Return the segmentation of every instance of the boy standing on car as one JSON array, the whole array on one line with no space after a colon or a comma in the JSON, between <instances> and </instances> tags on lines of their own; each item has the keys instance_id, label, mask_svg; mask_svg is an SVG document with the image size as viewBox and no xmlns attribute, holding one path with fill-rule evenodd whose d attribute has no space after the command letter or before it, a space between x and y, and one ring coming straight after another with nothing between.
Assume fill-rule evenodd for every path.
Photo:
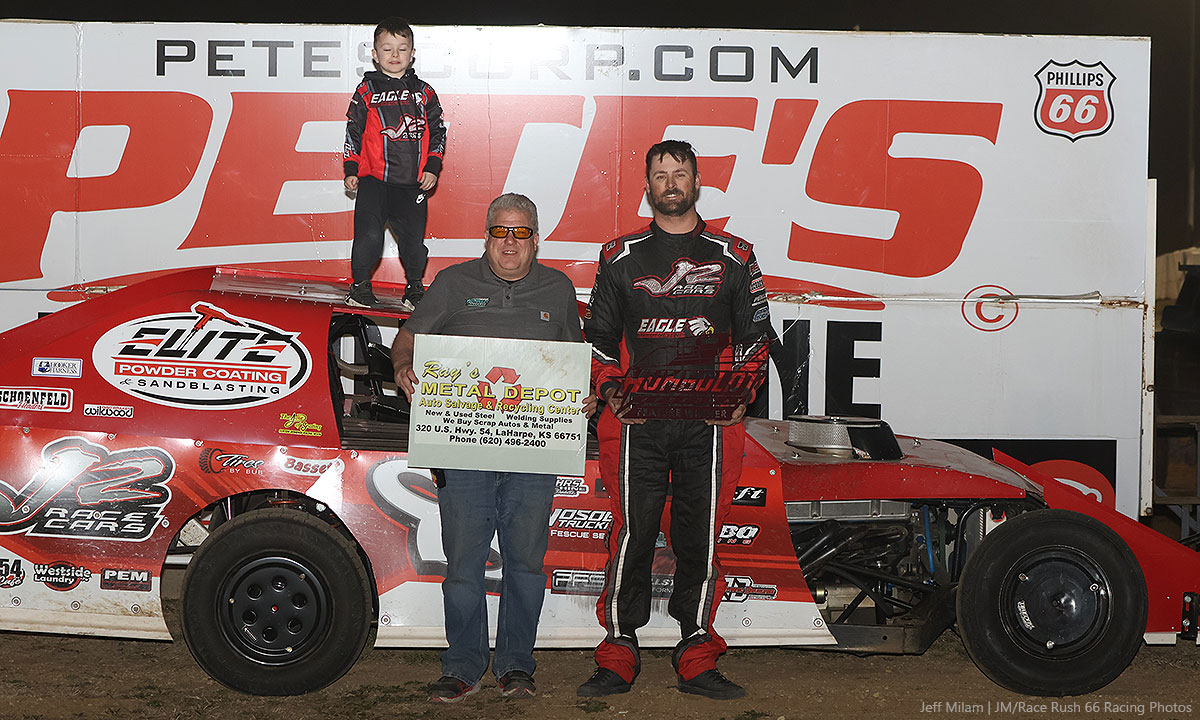
<instances>
[{"instance_id":1,"label":"boy standing on car","mask_svg":"<svg viewBox=\"0 0 1200 720\"><path fill-rule=\"evenodd\" d=\"M430 687L430 702L454 702L477 691L489 659L488 627L484 572L493 534L498 534L503 564L493 671L505 696L526 698L535 694L533 648L546 585L544 558L548 543L549 522L556 481L556 475L446 469L438 495L443 547L447 560L446 580L442 583L448 649L441 655L443 676ZM398 333L391 352L397 384L411 401L417 376L412 366L415 333L562 341L583 341L573 283L564 273L537 263L538 225L536 207L526 196L510 193L496 198L488 208L484 257L449 267L439 272L426 297ZM596 408L596 398L589 395L583 409L590 415Z\"/></svg>"},{"instance_id":2,"label":"boy standing on car","mask_svg":"<svg viewBox=\"0 0 1200 720\"><path fill-rule=\"evenodd\" d=\"M707 345L721 350L720 367L760 374L764 371L770 333L769 313L763 280L750 243L707 226L695 210L701 184L695 153L687 142L668 140L652 146L646 156L645 191L654 219L648 228L608 242L602 249L584 330L593 347L593 385L609 406L598 426L601 471L614 516L607 541L610 552L596 614L608 633L595 652L598 669L577 691L579 696L592 697L628 692L641 667L636 631L650 620L651 566L668 491L672 497L670 539L677 563L667 612L680 623L682 637L672 656L679 690L716 699L735 699L746 692L716 670L716 660L727 648L712 624L726 585L716 555L716 538L732 501L743 458L745 403L735 408L728 420L678 419L631 419L626 397L617 393L627 369L672 371L671 362Z\"/></svg>"},{"instance_id":3,"label":"boy standing on car","mask_svg":"<svg viewBox=\"0 0 1200 720\"><path fill-rule=\"evenodd\" d=\"M427 194L433 189L441 172L447 133L440 102L431 86L417 77L413 69L413 30L403 18L389 17L375 28L372 58L379 69L365 73L352 98L348 109L344 157L345 189L356 194L351 265L353 282L345 303L359 307L374 307L378 302L371 289L371 277L382 256L385 224L392 225L407 283L401 307L410 312L425 294L422 279L428 255L424 242L427 214Z\"/></svg>"}]
</instances>

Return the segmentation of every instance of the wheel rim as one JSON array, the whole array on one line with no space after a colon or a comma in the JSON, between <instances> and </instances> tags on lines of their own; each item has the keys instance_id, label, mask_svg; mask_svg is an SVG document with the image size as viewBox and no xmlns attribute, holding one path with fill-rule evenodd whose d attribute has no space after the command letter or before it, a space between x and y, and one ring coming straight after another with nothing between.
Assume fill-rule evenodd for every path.
<instances>
[{"instance_id":1,"label":"wheel rim","mask_svg":"<svg viewBox=\"0 0 1200 720\"><path fill-rule=\"evenodd\" d=\"M217 598L219 605L217 615L222 632L231 645L245 657L262 664L283 665L297 661L313 650L327 633L331 618L329 613L330 601L327 590L312 570L294 559L279 557L259 558L238 567L223 582Z\"/></svg>"},{"instance_id":2,"label":"wheel rim","mask_svg":"<svg viewBox=\"0 0 1200 720\"><path fill-rule=\"evenodd\" d=\"M1057 547L1043 549L1027 555L1013 565L1003 581L1000 600L1000 615L1006 631L1021 647L1038 656L1059 659L1067 659L1086 652L1102 638L1111 619L1111 603L1112 591L1107 575L1089 555L1075 548Z\"/></svg>"}]
</instances>

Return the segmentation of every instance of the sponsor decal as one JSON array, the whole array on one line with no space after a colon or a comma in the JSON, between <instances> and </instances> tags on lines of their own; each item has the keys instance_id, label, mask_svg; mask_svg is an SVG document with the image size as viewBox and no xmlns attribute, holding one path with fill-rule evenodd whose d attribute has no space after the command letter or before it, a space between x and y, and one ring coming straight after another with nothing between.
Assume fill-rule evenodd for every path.
<instances>
[{"instance_id":1,"label":"sponsor decal","mask_svg":"<svg viewBox=\"0 0 1200 720\"><path fill-rule=\"evenodd\" d=\"M96 404L84 404L83 415L90 417L101 417L132 418L134 414L134 408L130 406L104 405Z\"/></svg>"},{"instance_id":2,"label":"sponsor decal","mask_svg":"<svg viewBox=\"0 0 1200 720\"><path fill-rule=\"evenodd\" d=\"M750 292L755 293L763 292L765 288L764 282L761 276L756 276L751 282L749 288Z\"/></svg>"},{"instance_id":3,"label":"sponsor decal","mask_svg":"<svg viewBox=\"0 0 1200 720\"><path fill-rule=\"evenodd\" d=\"M766 488L747 486L738 486L735 491L732 503L734 505L762 507L766 506L766 499L767 493Z\"/></svg>"},{"instance_id":4,"label":"sponsor decal","mask_svg":"<svg viewBox=\"0 0 1200 720\"><path fill-rule=\"evenodd\" d=\"M550 317L550 313L546 311L539 311L539 319L545 322L549 322L551 318Z\"/></svg>"},{"instance_id":5,"label":"sponsor decal","mask_svg":"<svg viewBox=\"0 0 1200 720\"><path fill-rule=\"evenodd\" d=\"M556 594L599 596L604 586L604 572L579 569L559 569L552 572L551 577L551 593ZM673 577L669 575L653 574L650 579L651 596L657 598L670 597L673 587Z\"/></svg>"},{"instance_id":6,"label":"sponsor decal","mask_svg":"<svg viewBox=\"0 0 1200 720\"><path fill-rule=\"evenodd\" d=\"M419 141L425 133L426 120L412 115L405 114L401 123L393 127L385 127L381 129L380 133L392 141Z\"/></svg>"},{"instance_id":7,"label":"sponsor decal","mask_svg":"<svg viewBox=\"0 0 1200 720\"><path fill-rule=\"evenodd\" d=\"M584 595L598 596L604 587L604 572L576 569L560 569L552 571L551 580L551 592L557 594Z\"/></svg>"},{"instance_id":8,"label":"sponsor decal","mask_svg":"<svg viewBox=\"0 0 1200 720\"><path fill-rule=\"evenodd\" d=\"M69 389L34 387L0 387L0 408L38 411L43 412L71 412L73 401L73 391Z\"/></svg>"},{"instance_id":9,"label":"sponsor decal","mask_svg":"<svg viewBox=\"0 0 1200 720\"><path fill-rule=\"evenodd\" d=\"M197 301L189 311L140 317L116 326L100 337L94 346L92 360L102 378L122 392L161 405L189 409L214 410L242 409L277 401L299 388L311 373L311 358L296 334L252 319L235 316L215 305Z\"/></svg>"},{"instance_id":10,"label":"sponsor decal","mask_svg":"<svg viewBox=\"0 0 1200 720\"><path fill-rule=\"evenodd\" d=\"M0 534L25 533L32 536L87 538L106 540L139 541L146 539L162 520L161 511L170 499L169 483L176 465L170 454L157 447L139 447L109 452L107 448L80 437L65 437L51 442L42 449L42 467L19 490L0 480L0 495L8 502L0 502Z\"/></svg>"},{"instance_id":11,"label":"sponsor decal","mask_svg":"<svg viewBox=\"0 0 1200 720\"><path fill-rule=\"evenodd\" d=\"M8 589L13 588L22 584L25 578L25 572L22 559L0 558L0 588Z\"/></svg>"},{"instance_id":12,"label":"sponsor decal","mask_svg":"<svg viewBox=\"0 0 1200 720\"><path fill-rule=\"evenodd\" d=\"M612 523L613 515L610 510L594 510L559 508L555 508L551 515L549 523L551 528L589 530L608 530Z\"/></svg>"},{"instance_id":13,"label":"sponsor decal","mask_svg":"<svg viewBox=\"0 0 1200 720\"><path fill-rule=\"evenodd\" d=\"M150 570L144 570L117 568L104 568L101 573L100 584L101 589L112 590L140 591L144 592L152 590Z\"/></svg>"},{"instance_id":14,"label":"sponsor decal","mask_svg":"<svg viewBox=\"0 0 1200 720\"><path fill-rule=\"evenodd\" d=\"M65 561L58 561L48 564L34 564L34 571L33 578L35 582L39 582L56 591L68 591L73 589L83 582L89 582L93 573L83 566L77 566Z\"/></svg>"},{"instance_id":15,"label":"sponsor decal","mask_svg":"<svg viewBox=\"0 0 1200 720\"><path fill-rule=\"evenodd\" d=\"M1112 127L1114 115L1111 90L1115 77L1102 61L1084 65L1078 59L1065 64L1050 59L1035 75L1039 90L1034 116L1037 127L1047 134L1065 137L1073 142L1084 137L1102 135Z\"/></svg>"},{"instance_id":16,"label":"sponsor decal","mask_svg":"<svg viewBox=\"0 0 1200 720\"><path fill-rule=\"evenodd\" d=\"M753 578L741 576L726 576L726 589L723 599L729 602L744 602L748 600L773 600L777 595L777 585L761 585L754 583Z\"/></svg>"},{"instance_id":17,"label":"sponsor decal","mask_svg":"<svg viewBox=\"0 0 1200 720\"><path fill-rule=\"evenodd\" d=\"M559 476L556 478L555 497L577 497L589 494L589 486L583 477Z\"/></svg>"},{"instance_id":18,"label":"sponsor decal","mask_svg":"<svg viewBox=\"0 0 1200 720\"><path fill-rule=\"evenodd\" d=\"M53 377L80 378L82 374L82 359L34 357L32 363L31 375L37 377Z\"/></svg>"},{"instance_id":19,"label":"sponsor decal","mask_svg":"<svg viewBox=\"0 0 1200 720\"><path fill-rule=\"evenodd\" d=\"M767 320L769 317L769 308L764 306L758 309L755 313L753 317L753 322L761 322Z\"/></svg>"},{"instance_id":20,"label":"sponsor decal","mask_svg":"<svg viewBox=\"0 0 1200 720\"><path fill-rule=\"evenodd\" d=\"M717 538L717 544L738 545L752 545L760 530L760 526L749 524L742 525L726 523L722 526Z\"/></svg>"},{"instance_id":21,"label":"sponsor decal","mask_svg":"<svg viewBox=\"0 0 1200 720\"><path fill-rule=\"evenodd\" d=\"M285 423L277 432L282 434L317 437L323 435L322 424L308 422L306 413L293 412L291 413L281 413L279 419Z\"/></svg>"},{"instance_id":22,"label":"sponsor decal","mask_svg":"<svg viewBox=\"0 0 1200 720\"><path fill-rule=\"evenodd\" d=\"M465 302L467 307L484 307L488 305L490 301L490 299L486 297L477 297L475 298L467 298Z\"/></svg>"},{"instance_id":23,"label":"sponsor decal","mask_svg":"<svg viewBox=\"0 0 1200 720\"><path fill-rule=\"evenodd\" d=\"M673 273L664 279L651 275L636 279L632 284L633 288L638 288L655 297L712 296L716 294L722 282L723 265L719 262L706 263L699 265L687 259L681 258L675 262Z\"/></svg>"},{"instance_id":24,"label":"sponsor decal","mask_svg":"<svg viewBox=\"0 0 1200 720\"><path fill-rule=\"evenodd\" d=\"M371 94L371 105L393 105L399 102L403 102L408 101L411 93L407 88L401 91L393 90Z\"/></svg>"},{"instance_id":25,"label":"sponsor decal","mask_svg":"<svg viewBox=\"0 0 1200 720\"><path fill-rule=\"evenodd\" d=\"M311 460L288 457L281 469L291 474L314 477L318 477L331 470L336 473L340 473L344 467L343 461L339 458L324 460Z\"/></svg>"},{"instance_id":26,"label":"sponsor decal","mask_svg":"<svg viewBox=\"0 0 1200 720\"><path fill-rule=\"evenodd\" d=\"M249 474L261 474L261 469L266 460L252 459L248 455L240 453L228 453L219 448L205 448L199 455L199 466L202 471L209 474L218 474L227 471L231 474L237 474L243 471Z\"/></svg>"},{"instance_id":27,"label":"sponsor decal","mask_svg":"<svg viewBox=\"0 0 1200 720\"><path fill-rule=\"evenodd\" d=\"M696 316L691 318L643 318L639 323L637 333L639 337L658 338L675 338L693 336L711 335L715 333L715 329L705 316Z\"/></svg>"}]
</instances>

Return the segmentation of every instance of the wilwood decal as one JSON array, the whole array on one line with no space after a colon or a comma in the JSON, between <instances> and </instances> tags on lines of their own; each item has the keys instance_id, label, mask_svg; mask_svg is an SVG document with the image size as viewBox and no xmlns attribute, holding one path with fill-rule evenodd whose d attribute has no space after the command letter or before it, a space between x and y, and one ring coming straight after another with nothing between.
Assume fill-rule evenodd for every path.
<instances>
[{"instance_id":1,"label":"wilwood decal","mask_svg":"<svg viewBox=\"0 0 1200 720\"><path fill-rule=\"evenodd\" d=\"M125 393L157 404L190 409L215 410L239 409L273 402L286 396L302 385L312 370L308 350L298 341L298 335L249 318L237 317L210 303L196 302L189 313L163 314L135 319L108 330L95 344L92 361L105 380Z\"/></svg>"}]
</instances>

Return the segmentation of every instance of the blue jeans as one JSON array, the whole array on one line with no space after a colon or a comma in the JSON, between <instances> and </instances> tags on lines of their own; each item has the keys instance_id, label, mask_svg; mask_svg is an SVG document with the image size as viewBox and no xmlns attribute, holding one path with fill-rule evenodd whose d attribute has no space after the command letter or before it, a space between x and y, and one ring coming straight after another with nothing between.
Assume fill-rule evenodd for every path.
<instances>
[{"instance_id":1,"label":"blue jeans","mask_svg":"<svg viewBox=\"0 0 1200 720\"><path fill-rule=\"evenodd\" d=\"M492 667L497 678L515 669L533 674L536 666L532 653L546 586L543 564L548 542L548 526L556 479L555 475L482 471L445 470L446 485L438 491L443 547L447 560L447 577L442 584L446 634L449 648L441 654L443 673L474 686L488 668L489 652L487 605L485 601L485 569L494 533L498 533L502 572L495 658Z\"/></svg>"}]
</instances>

